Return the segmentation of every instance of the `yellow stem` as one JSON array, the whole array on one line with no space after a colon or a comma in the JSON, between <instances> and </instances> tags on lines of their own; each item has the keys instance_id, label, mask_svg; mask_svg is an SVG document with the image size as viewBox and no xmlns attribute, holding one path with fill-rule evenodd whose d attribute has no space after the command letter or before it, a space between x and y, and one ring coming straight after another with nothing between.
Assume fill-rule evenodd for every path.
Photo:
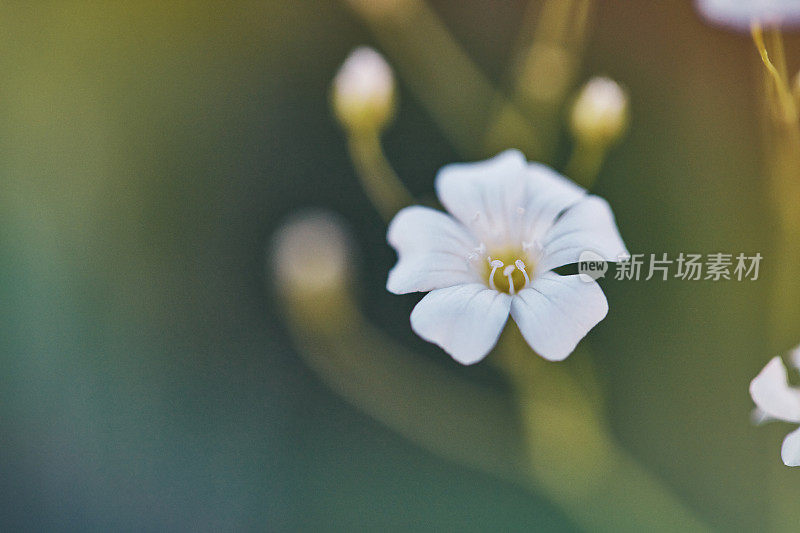
<instances>
[{"instance_id":1,"label":"yellow stem","mask_svg":"<svg viewBox=\"0 0 800 533\"><path fill-rule=\"evenodd\" d=\"M778 224L774 242L771 319L771 339L773 352L784 352L800 340L800 246L800 119L798 113L798 100L792 95L781 34L777 28L768 33L771 55L767 48L762 29L757 24L752 27L753 39L765 68L765 95L769 117L765 139L765 153L772 197L776 210ZM796 531L800 515L797 505L800 494L793 472L778 462L776 457L774 469L769 475L773 493L770 503L769 519L772 531Z\"/></svg>"},{"instance_id":2,"label":"yellow stem","mask_svg":"<svg viewBox=\"0 0 800 533\"><path fill-rule=\"evenodd\" d=\"M784 75L775 64L771 60L765 44L762 27L757 23L754 23L751 29L752 36L763 63L773 80L774 86L778 96L784 120L788 123L796 122L798 119L798 114L785 73L785 62L783 58L782 46L779 36L774 38L778 43L781 43L778 47L778 55L781 60L779 64L783 63Z\"/></svg>"},{"instance_id":3,"label":"yellow stem","mask_svg":"<svg viewBox=\"0 0 800 533\"><path fill-rule=\"evenodd\" d=\"M767 30L767 37L770 42L770 46L773 51L771 56L772 62L775 66L781 78L788 84L788 73L787 64L783 42L782 34L779 28L775 27L772 27Z\"/></svg>"},{"instance_id":4,"label":"yellow stem","mask_svg":"<svg viewBox=\"0 0 800 533\"><path fill-rule=\"evenodd\" d=\"M800 277L800 123L795 102L789 89L785 56L780 32L776 29L770 31L770 49L768 51L761 26L755 24L752 29L753 39L765 67L765 97L770 114L766 130L765 154L772 200L776 208L778 226L775 231L773 295L772 315L771 319L773 350L784 351L796 343L800 328L795 325L800 319L800 294L797 281Z\"/></svg>"}]
</instances>

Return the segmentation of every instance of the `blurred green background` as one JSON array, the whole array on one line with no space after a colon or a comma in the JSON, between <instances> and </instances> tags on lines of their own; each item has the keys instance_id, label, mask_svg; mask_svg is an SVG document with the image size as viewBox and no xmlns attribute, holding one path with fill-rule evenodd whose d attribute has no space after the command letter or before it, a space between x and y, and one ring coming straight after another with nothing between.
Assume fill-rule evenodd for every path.
<instances>
[{"instance_id":1,"label":"blurred green background","mask_svg":"<svg viewBox=\"0 0 800 533\"><path fill-rule=\"evenodd\" d=\"M282 219L300 207L323 206L341 213L354 230L361 253L357 268L361 302L377 326L467 379L500 382L487 364L464 369L411 333L407 315L419 296L392 296L383 287L395 255L385 242L385 227L360 189L327 100L330 79L353 46L375 43L365 26L342 1L6 2L0 9L0 487L0 528L7 530L509 530L574 531L576 526L545 498L436 457L402 440L337 397L293 354L265 261L265 249ZM759 64L749 36L709 27L699 19L688 0L656 2L597 2L581 79L606 73L631 91L632 123L628 137L611 155L594 189L610 201L629 249L634 252L763 253L762 276L756 282L604 282L612 312L588 337L605 388L613 429L624 446L709 524L724 531L757 531L767 512L766 471L777 463L784 426L751 427L748 384L777 348L767 343L766 314L774 217L768 205L760 158ZM431 0L430 4L489 78L502 85L527 1ZM399 116L384 138L387 154L414 194L430 194L436 169L461 158L400 80Z\"/></svg>"}]
</instances>

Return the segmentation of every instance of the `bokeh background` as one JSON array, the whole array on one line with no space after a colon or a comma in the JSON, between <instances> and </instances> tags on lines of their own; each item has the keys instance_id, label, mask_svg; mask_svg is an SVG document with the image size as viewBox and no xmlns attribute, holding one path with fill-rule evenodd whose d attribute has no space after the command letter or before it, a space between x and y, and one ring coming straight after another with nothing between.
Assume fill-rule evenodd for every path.
<instances>
[{"instance_id":1,"label":"bokeh background","mask_svg":"<svg viewBox=\"0 0 800 533\"><path fill-rule=\"evenodd\" d=\"M286 216L303 207L325 207L340 213L352 228L361 253L355 265L361 303L377 327L465 378L503 384L488 365L462 368L411 333L407 314L419 296L392 297L383 288L393 258L383 223L359 188L341 132L328 107L328 83L351 48L376 41L344 2L275 0L223 2L141 0L131 3L78 1L6 2L0 9L0 472L0 527L5 530L342 530L576 530L570 519L540 495L437 457L403 440L332 393L293 353L265 255L271 236ZM729 531L757 531L768 513L766 472L778 463L782 426L751 427L748 383L774 353L766 334L770 255L775 224L761 167L760 72L750 37L703 24L689 1L629 2L598 1L580 79L606 73L630 91L632 120L628 137L610 156L594 188L613 204L621 232L632 252L760 252L765 256L758 282L604 282L612 312L588 337L605 390L613 429L624 447L712 527ZM431 0L430 4L483 71L502 87L527 1ZM433 174L442 164L463 159L400 79L400 113L384 139L387 155L414 194L431 194ZM800 49L795 37L787 42L790 52Z\"/></svg>"}]
</instances>

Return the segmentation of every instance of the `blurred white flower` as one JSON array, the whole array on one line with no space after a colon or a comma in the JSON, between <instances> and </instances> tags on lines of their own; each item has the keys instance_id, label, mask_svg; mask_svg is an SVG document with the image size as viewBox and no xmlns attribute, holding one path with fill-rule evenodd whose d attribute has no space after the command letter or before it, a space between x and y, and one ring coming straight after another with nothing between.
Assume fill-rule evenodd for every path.
<instances>
[{"instance_id":1,"label":"blurred white flower","mask_svg":"<svg viewBox=\"0 0 800 533\"><path fill-rule=\"evenodd\" d=\"M787 371L780 357L776 355L750 384L750 394L757 407L756 413L760 416L758 422L766 420L780 420L795 423L800 423L800 389L790 386L787 379ZM781 451L783 462L788 466L800 466L800 428L790 433L784 440ZM791 358L793 366L798 363L798 353L796 349Z\"/></svg>"},{"instance_id":2,"label":"blurred white flower","mask_svg":"<svg viewBox=\"0 0 800 533\"><path fill-rule=\"evenodd\" d=\"M337 117L347 129L358 131L369 130L378 130L384 127L394 114L395 82L393 71L381 54L368 47L359 47L350 53L333 80L332 93L332 104Z\"/></svg>"},{"instance_id":3,"label":"blurred white flower","mask_svg":"<svg viewBox=\"0 0 800 533\"><path fill-rule=\"evenodd\" d=\"M793 26L800 25L800 1L796 0L696 0L697 7L703 16L711 22L743 30L749 30L754 22L766 26Z\"/></svg>"},{"instance_id":4,"label":"blurred white flower","mask_svg":"<svg viewBox=\"0 0 800 533\"><path fill-rule=\"evenodd\" d=\"M349 266L352 262L352 248L349 233L340 217L334 213L322 210L309 210L296 213L276 232L271 251L277 285L280 290L298 294L313 294L339 286L348 281L349 275Z\"/></svg>"},{"instance_id":5,"label":"blurred white flower","mask_svg":"<svg viewBox=\"0 0 800 533\"><path fill-rule=\"evenodd\" d=\"M595 77L588 81L580 91L572 107L570 118L570 125L574 136L586 143L595 143L607 145L617 140L624 132L627 126L628 118L628 97L626 91L612 79L605 77Z\"/></svg>"},{"instance_id":6,"label":"blurred white flower","mask_svg":"<svg viewBox=\"0 0 800 533\"><path fill-rule=\"evenodd\" d=\"M388 230L388 241L398 252L398 262L389 274L387 289L396 294L430 291L411 312L411 326L420 337L437 344L463 365L480 361L494 347L510 313L531 348L548 360L564 360L581 340L607 313L609 304L595 280L582 281L578 275L560 276L552 269L577 262L580 254L589 249L612 261L627 253L607 201L594 196L542 164L528 163L520 152L512 149L486 161L468 164L452 164L441 169L436 178L437 196L451 215L421 206L406 207L395 216Z\"/></svg>"}]
</instances>

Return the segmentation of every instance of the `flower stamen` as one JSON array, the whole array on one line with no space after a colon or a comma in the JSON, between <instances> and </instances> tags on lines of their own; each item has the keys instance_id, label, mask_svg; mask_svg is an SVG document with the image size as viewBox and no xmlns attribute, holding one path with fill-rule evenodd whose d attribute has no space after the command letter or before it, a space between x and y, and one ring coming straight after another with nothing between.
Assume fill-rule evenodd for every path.
<instances>
[{"instance_id":1,"label":"flower stamen","mask_svg":"<svg viewBox=\"0 0 800 533\"><path fill-rule=\"evenodd\" d=\"M524 262L518 258L515 262L515 264L516 268L520 270L523 274L525 281L525 285L524 283L523 289L527 287L530 283L530 279L528 274L526 270L526 266Z\"/></svg>"},{"instance_id":2,"label":"flower stamen","mask_svg":"<svg viewBox=\"0 0 800 533\"><path fill-rule=\"evenodd\" d=\"M497 269L503 267L504 263L501 261L496 259L492 261L490 257L490 265L492 268L491 272L489 276L489 287L493 290L497 290L494 281L494 276Z\"/></svg>"},{"instance_id":3,"label":"flower stamen","mask_svg":"<svg viewBox=\"0 0 800 533\"><path fill-rule=\"evenodd\" d=\"M514 296L515 292L515 288L513 279L512 274L515 269L515 265L507 265L503 271L503 275L507 276L509 283L509 294Z\"/></svg>"}]
</instances>

